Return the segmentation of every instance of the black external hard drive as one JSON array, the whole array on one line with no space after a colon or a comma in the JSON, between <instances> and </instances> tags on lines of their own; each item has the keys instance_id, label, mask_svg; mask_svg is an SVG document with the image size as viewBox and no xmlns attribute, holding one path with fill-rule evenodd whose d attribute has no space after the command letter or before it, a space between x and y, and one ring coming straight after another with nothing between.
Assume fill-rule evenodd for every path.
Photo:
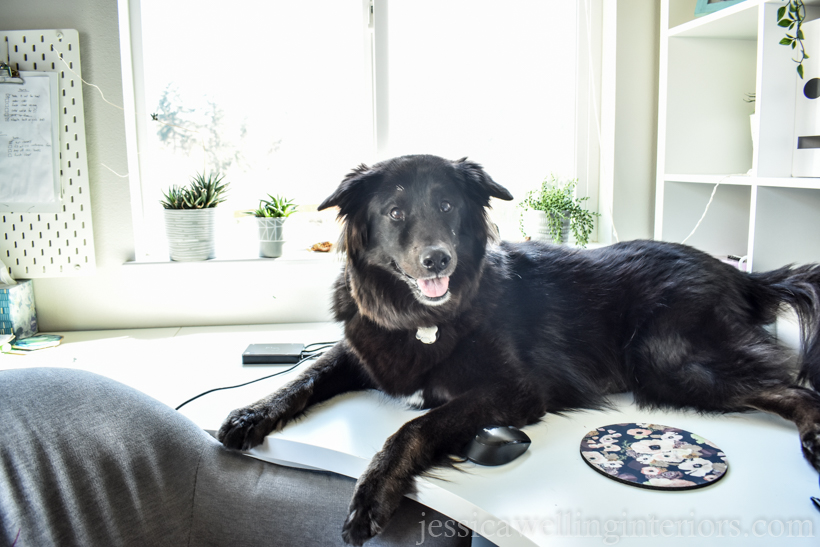
<instances>
[{"instance_id":1,"label":"black external hard drive","mask_svg":"<svg viewBox=\"0 0 820 547\"><path fill-rule=\"evenodd\" d=\"M243 365L269 364L295 364L300 360L305 347L303 344L289 343L280 343L278 344L252 344L243 352L242 359Z\"/></svg>"}]
</instances>

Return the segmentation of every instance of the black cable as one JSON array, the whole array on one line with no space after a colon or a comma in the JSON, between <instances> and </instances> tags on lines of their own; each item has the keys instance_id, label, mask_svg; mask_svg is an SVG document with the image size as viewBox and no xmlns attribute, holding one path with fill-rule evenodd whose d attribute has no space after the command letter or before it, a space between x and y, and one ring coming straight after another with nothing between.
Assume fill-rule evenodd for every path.
<instances>
[{"instance_id":1,"label":"black cable","mask_svg":"<svg viewBox=\"0 0 820 547\"><path fill-rule=\"evenodd\" d=\"M339 342L320 342L318 343L313 343L306 345L302 353L308 352L312 352L320 350L331 347ZM321 346L314 350L308 350L313 346Z\"/></svg>"},{"instance_id":2,"label":"black cable","mask_svg":"<svg viewBox=\"0 0 820 547\"><path fill-rule=\"evenodd\" d=\"M301 359L296 363L287 369L237 385L214 388L199 394L185 401L175 408L177 411L189 403L205 395L218 391L239 388L267 379L287 373L293 370L306 361L316 358L322 355L325 350L335 345L335 342L322 342L307 345L300 355ZM313 350L306 350L312 346L321 346Z\"/></svg>"},{"instance_id":3,"label":"black cable","mask_svg":"<svg viewBox=\"0 0 820 547\"><path fill-rule=\"evenodd\" d=\"M315 349L311 350L304 350L301 355L301 357L309 356L314 354L317 353L321 353L334 346L332 345L327 345L325 346L321 346Z\"/></svg>"}]
</instances>

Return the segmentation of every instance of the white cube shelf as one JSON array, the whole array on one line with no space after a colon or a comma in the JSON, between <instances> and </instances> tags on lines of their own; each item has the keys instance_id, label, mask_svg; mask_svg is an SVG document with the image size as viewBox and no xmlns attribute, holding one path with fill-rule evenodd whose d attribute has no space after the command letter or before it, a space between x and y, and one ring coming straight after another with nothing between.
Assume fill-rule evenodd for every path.
<instances>
[{"instance_id":1,"label":"white cube shelf","mask_svg":"<svg viewBox=\"0 0 820 547\"><path fill-rule=\"evenodd\" d=\"M661 17L658 154L656 197L655 239L682 242L695 228L708 203L715 184L719 184L706 216L687 243L716 255L747 255L753 270L769 269L791 263L820 262L820 232L820 178L791 178L796 86L800 81L791 58L792 50L779 44L786 31L777 25L777 11L785 1L748 0L700 18L694 18L694 0L663 0ZM760 138L757 149L752 146L750 114L757 112ZM808 21L820 16L820 7L815 0L809 0ZM755 103L743 101L751 93L755 93Z\"/></svg>"}]
</instances>

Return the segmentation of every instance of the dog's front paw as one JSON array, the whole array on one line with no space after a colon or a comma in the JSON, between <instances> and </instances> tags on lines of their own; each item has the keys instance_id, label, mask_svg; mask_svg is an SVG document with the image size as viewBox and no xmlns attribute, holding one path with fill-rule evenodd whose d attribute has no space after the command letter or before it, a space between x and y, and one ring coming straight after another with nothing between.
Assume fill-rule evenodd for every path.
<instances>
[{"instance_id":1,"label":"dog's front paw","mask_svg":"<svg viewBox=\"0 0 820 547\"><path fill-rule=\"evenodd\" d=\"M372 513L363 509L353 509L345 521L343 528L342 535L345 542L350 545L359 546L382 531L382 527Z\"/></svg>"},{"instance_id":2,"label":"dog's front paw","mask_svg":"<svg viewBox=\"0 0 820 547\"><path fill-rule=\"evenodd\" d=\"M348 511L348 516L343 526L342 537L347 544L359 546L382 531L399 505L404 495L411 491L377 463L372 465L359 480L356 486ZM375 462L381 462L380 458L376 455ZM386 468L391 469L392 465Z\"/></svg>"},{"instance_id":3,"label":"dog's front paw","mask_svg":"<svg viewBox=\"0 0 820 547\"><path fill-rule=\"evenodd\" d=\"M221 426L217 434L217 439L227 448L238 450L246 450L262 443L265 437L274 430L275 425L268 412L262 409L252 407L248 407L232 411Z\"/></svg>"},{"instance_id":4,"label":"dog's front paw","mask_svg":"<svg viewBox=\"0 0 820 547\"><path fill-rule=\"evenodd\" d=\"M801 440L804 456L813 466L820 473L820 424L814 424L806 431L801 431Z\"/></svg>"},{"instance_id":5,"label":"dog's front paw","mask_svg":"<svg viewBox=\"0 0 820 547\"><path fill-rule=\"evenodd\" d=\"M349 514L343 526L342 535L345 542L350 545L359 546L381 532L391 514L384 514L380 503L376 500L372 500L356 494L349 509Z\"/></svg>"}]
</instances>

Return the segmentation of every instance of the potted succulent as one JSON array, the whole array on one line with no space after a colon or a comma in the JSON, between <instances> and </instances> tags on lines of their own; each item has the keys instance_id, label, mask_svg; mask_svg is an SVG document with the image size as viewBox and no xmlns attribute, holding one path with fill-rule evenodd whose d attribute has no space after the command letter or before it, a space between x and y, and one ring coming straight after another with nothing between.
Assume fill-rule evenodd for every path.
<instances>
[{"instance_id":1,"label":"potted succulent","mask_svg":"<svg viewBox=\"0 0 820 547\"><path fill-rule=\"evenodd\" d=\"M523 235L560 244L568 244L570 231L577 245L584 247L589 243L589 237L593 229L594 219L599 213L587 211L582 205L589 197L577 198L575 194L577 179L562 181L553 174L544 179L540 188L529 192L526 197L519 205L522 210L520 220L520 227ZM525 230L524 215L525 211L534 211L535 223Z\"/></svg>"},{"instance_id":2,"label":"potted succulent","mask_svg":"<svg viewBox=\"0 0 820 547\"><path fill-rule=\"evenodd\" d=\"M225 194L229 183L222 183L224 177L213 173L209 175L197 174L187 186L173 186L163 194L162 204L164 211L170 258L174 261L194 261L210 259L215 257L214 217L215 207L225 200Z\"/></svg>"},{"instance_id":3,"label":"potted succulent","mask_svg":"<svg viewBox=\"0 0 820 547\"><path fill-rule=\"evenodd\" d=\"M267 200L260 200L260 206L251 213L257 218L259 237L259 253L261 257L276 258L282 255L284 242L283 233L283 225L286 219L296 211L296 206L289 200L279 196L273 196L269 194Z\"/></svg>"}]
</instances>

